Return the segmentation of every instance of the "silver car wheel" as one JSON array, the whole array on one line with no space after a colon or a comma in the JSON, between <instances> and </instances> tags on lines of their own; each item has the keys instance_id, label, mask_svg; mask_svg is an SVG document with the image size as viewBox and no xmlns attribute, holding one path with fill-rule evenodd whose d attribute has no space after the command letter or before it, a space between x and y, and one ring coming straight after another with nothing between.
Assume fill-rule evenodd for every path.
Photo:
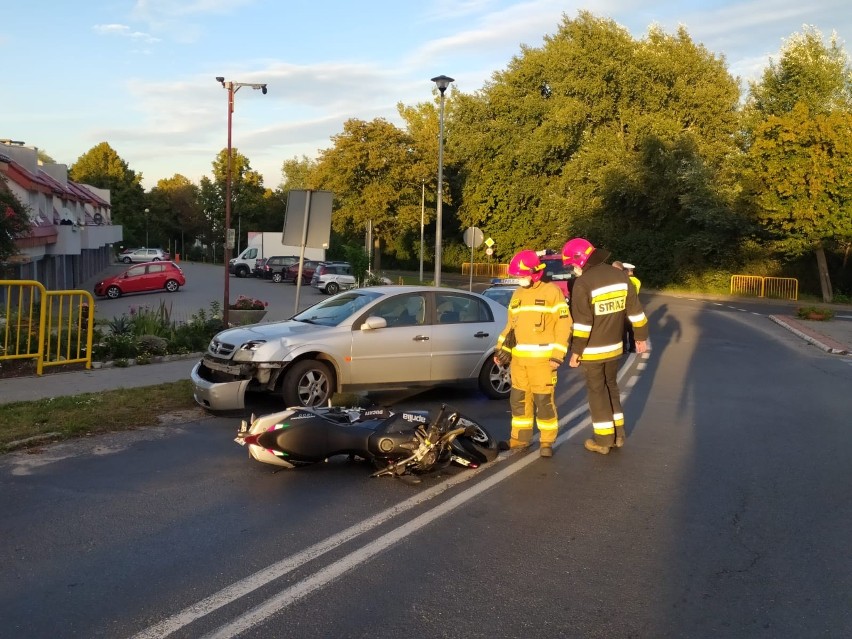
<instances>
[{"instance_id":1,"label":"silver car wheel","mask_svg":"<svg viewBox=\"0 0 852 639\"><path fill-rule=\"evenodd\" d=\"M509 366L502 366L495 364L490 357L484 364L480 372L479 381L480 390L487 396L492 399L503 399L508 398L511 388L511 375Z\"/></svg>"},{"instance_id":2,"label":"silver car wheel","mask_svg":"<svg viewBox=\"0 0 852 639\"><path fill-rule=\"evenodd\" d=\"M287 406L319 406L327 403L334 391L332 376L328 364L315 360L303 360L292 365L285 374L283 381L283 395Z\"/></svg>"}]
</instances>

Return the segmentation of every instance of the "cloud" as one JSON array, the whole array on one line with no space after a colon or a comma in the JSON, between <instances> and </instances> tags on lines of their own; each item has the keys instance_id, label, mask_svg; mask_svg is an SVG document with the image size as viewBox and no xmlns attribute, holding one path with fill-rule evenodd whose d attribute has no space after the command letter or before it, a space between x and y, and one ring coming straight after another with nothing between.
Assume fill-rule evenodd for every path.
<instances>
[{"instance_id":1,"label":"cloud","mask_svg":"<svg viewBox=\"0 0 852 639\"><path fill-rule=\"evenodd\" d=\"M154 43L159 42L159 39L147 33L132 30L129 26L121 24L99 24L93 26L92 30L102 35L109 36L116 36L129 38L138 41L149 43Z\"/></svg>"}]
</instances>

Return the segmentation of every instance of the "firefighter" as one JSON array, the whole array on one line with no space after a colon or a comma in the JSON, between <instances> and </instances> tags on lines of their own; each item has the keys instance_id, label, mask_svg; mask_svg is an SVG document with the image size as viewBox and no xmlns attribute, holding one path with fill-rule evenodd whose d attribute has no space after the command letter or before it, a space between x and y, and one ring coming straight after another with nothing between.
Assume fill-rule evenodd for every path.
<instances>
[{"instance_id":1,"label":"firefighter","mask_svg":"<svg viewBox=\"0 0 852 639\"><path fill-rule=\"evenodd\" d=\"M636 288L623 271L605 264L610 252L597 249L584 238L574 238L563 246L563 263L580 274L575 281L571 301L571 312L574 318L569 366L581 368L584 374L594 434L593 439L587 439L584 444L586 450L607 455L612 447L621 448L625 442L624 417L617 380L618 363L623 352L623 335L625 319L630 321L635 332L637 353L644 353L647 349L648 325Z\"/></svg>"},{"instance_id":2,"label":"firefighter","mask_svg":"<svg viewBox=\"0 0 852 639\"><path fill-rule=\"evenodd\" d=\"M495 358L496 363L506 365L510 359L512 386L510 393L510 404L512 415L510 440L499 444L502 450L528 447L531 443L534 424L540 430L540 457L552 457L558 429L558 421L554 398L556 371L567 355L567 342L571 328L571 317L563 292L556 284L541 281L546 267L533 250L523 250L513 257L508 268L509 275L519 278L520 284L513 294L509 304L507 325L498 337ZM506 340L511 331L515 340Z\"/></svg>"},{"instance_id":3,"label":"firefighter","mask_svg":"<svg viewBox=\"0 0 852 639\"><path fill-rule=\"evenodd\" d=\"M625 348L628 352L635 353L636 351L635 336L632 324L627 318L625 322L626 333L625 338ZM623 264L623 269L626 274L635 287L638 295L641 287L641 281L634 275L635 265L625 262Z\"/></svg>"}]
</instances>

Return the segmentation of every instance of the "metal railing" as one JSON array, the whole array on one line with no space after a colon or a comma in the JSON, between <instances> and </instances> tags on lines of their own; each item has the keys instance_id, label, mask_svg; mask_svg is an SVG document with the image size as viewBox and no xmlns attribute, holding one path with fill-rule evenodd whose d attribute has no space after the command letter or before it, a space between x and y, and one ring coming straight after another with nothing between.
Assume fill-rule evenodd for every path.
<instances>
[{"instance_id":1,"label":"metal railing","mask_svg":"<svg viewBox=\"0 0 852 639\"><path fill-rule=\"evenodd\" d=\"M474 263L464 262L462 265L462 275L470 275L472 266L474 276L501 277L507 276L508 270L508 264L503 264L494 262L480 263Z\"/></svg>"},{"instance_id":2,"label":"metal railing","mask_svg":"<svg viewBox=\"0 0 852 639\"><path fill-rule=\"evenodd\" d=\"M795 301L798 299L798 281L794 278L769 277L745 275L732 275L730 289L732 295L773 298L774 299L787 299Z\"/></svg>"},{"instance_id":3,"label":"metal railing","mask_svg":"<svg viewBox=\"0 0 852 639\"><path fill-rule=\"evenodd\" d=\"M40 282L31 280L0 280L0 360L32 359L36 361L36 374L42 375L44 367L84 363L91 369L94 317L94 298L88 291L80 290L48 291Z\"/></svg>"}]
</instances>

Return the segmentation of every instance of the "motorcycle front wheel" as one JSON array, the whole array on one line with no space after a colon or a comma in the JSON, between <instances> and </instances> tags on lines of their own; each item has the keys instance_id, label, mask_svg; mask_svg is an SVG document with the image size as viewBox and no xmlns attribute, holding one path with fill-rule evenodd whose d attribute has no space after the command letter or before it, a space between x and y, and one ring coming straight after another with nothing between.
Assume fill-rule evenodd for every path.
<instances>
[{"instance_id":1,"label":"motorcycle front wheel","mask_svg":"<svg viewBox=\"0 0 852 639\"><path fill-rule=\"evenodd\" d=\"M497 440L483 427L475 423L467 429L473 432L469 435L462 435L455 438L451 444L454 454L462 457L478 465L492 461L497 458L499 452Z\"/></svg>"}]
</instances>

